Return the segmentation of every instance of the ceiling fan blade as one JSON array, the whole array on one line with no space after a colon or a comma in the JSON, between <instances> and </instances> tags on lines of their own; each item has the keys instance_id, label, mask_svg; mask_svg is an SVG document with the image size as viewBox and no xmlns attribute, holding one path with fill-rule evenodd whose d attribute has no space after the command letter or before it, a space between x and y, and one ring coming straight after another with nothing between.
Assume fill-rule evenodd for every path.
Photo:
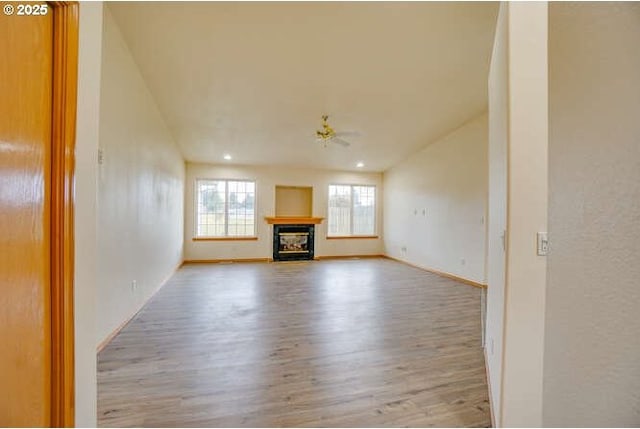
<instances>
[{"instance_id":1,"label":"ceiling fan blade","mask_svg":"<svg viewBox=\"0 0 640 429\"><path fill-rule=\"evenodd\" d=\"M333 137L330 141L333 143L335 143L343 146L346 147L350 146L350 143L338 137Z\"/></svg>"},{"instance_id":2,"label":"ceiling fan blade","mask_svg":"<svg viewBox=\"0 0 640 429\"><path fill-rule=\"evenodd\" d=\"M337 137L359 137L363 135L359 132L357 131L342 131L340 132L336 132L335 135Z\"/></svg>"}]
</instances>

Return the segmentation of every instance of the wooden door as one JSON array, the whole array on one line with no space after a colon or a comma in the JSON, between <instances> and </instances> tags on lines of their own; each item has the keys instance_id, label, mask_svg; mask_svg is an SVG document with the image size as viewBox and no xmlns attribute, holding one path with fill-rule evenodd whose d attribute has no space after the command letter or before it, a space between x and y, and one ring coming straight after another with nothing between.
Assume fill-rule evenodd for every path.
<instances>
[{"instance_id":1,"label":"wooden door","mask_svg":"<svg viewBox=\"0 0 640 429\"><path fill-rule=\"evenodd\" d=\"M72 300L73 222L73 151L75 140L75 98L77 58L77 3L50 3L35 15L32 8L20 16L18 3L3 3L4 8L0 16L0 384L0 426L67 426L73 424L73 304Z\"/></svg>"},{"instance_id":2,"label":"wooden door","mask_svg":"<svg viewBox=\"0 0 640 429\"><path fill-rule=\"evenodd\" d=\"M2 278L0 297L0 334L2 349L0 356L0 426L48 426L50 422L51 386L51 345L50 194L52 111L52 14L41 16L27 16L7 15L0 15L0 112L0 271Z\"/></svg>"}]
</instances>

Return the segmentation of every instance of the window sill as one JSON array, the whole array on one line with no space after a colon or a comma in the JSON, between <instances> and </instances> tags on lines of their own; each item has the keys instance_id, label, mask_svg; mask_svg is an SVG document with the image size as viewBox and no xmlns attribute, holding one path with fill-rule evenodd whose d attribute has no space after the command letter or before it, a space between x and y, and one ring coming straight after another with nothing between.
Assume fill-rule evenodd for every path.
<instances>
[{"instance_id":1,"label":"window sill","mask_svg":"<svg viewBox=\"0 0 640 429\"><path fill-rule=\"evenodd\" d=\"M254 241L258 240L258 237L254 236L250 236L245 237L196 237L192 238L192 241Z\"/></svg>"},{"instance_id":2,"label":"window sill","mask_svg":"<svg viewBox=\"0 0 640 429\"><path fill-rule=\"evenodd\" d=\"M380 237L376 235L371 235L369 236L327 236L326 238L327 240L338 239L377 239Z\"/></svg>"}]
</instances>

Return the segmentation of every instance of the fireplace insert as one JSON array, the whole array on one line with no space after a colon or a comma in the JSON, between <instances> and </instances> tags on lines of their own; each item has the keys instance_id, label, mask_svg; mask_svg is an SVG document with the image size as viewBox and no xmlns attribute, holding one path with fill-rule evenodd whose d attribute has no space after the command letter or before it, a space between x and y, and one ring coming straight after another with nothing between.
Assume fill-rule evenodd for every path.
<instances>
[{"instance_id":1,"label":"fireplace insert","mask_svg":"<svg viewBox=\"0 0 640 429\"><path fill-rule=\"evenodd\" d=\"M313 260L314 256L314 225L304 225L274 225L273 248L273 257L274 261L300 260Z\"/></svg>"}]
</instances>

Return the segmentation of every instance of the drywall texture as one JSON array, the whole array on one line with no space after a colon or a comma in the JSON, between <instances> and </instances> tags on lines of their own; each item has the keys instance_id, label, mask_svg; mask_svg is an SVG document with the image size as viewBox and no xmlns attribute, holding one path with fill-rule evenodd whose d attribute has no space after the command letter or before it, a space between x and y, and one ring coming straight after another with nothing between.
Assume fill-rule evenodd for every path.
<instances>
[{"instance_id":1,"label":"drywall texture","mask_svg":"<svg viewBox=\"0 0 640 429\"><path fill-rule=\"evenodd\" d=\"M508 73L507 34L508 16L507 12L508 4L503 2L500 7L497 23L489 76L489 150L489 181L487 245L487 307L485 333L485 352L492 409L494 420L501 415L501 397L503 336L506 254L503 240L506 229L507 193L507 152L508 130L508 87L507 83Z\"/></svg>"},{"instance_id":2,"label":"drywall texture","mask_svg":"<svg viewBox=\"0 0 640 429\"><path fill-rule=\"evenodd\" d=\"M408 159L386 171L384 175L385 198L384 202L385 216L384 226L385 234L385 253L389 256L426 268L438 270L481 283L485 283L485 216L487 192L487 115L483 114L465 124L445 137L429 145Z\"/></svg>"},{"instance_id":3,"label":"drywall texture","mask_svg":"<svg viewBox=\"0 0 640 429\"><path fill-rule=\"evenodd\" d=\"M569 426L620 427L640 424L640 272L640 56L638 50L640 39L640 5L636 3L552 3L550 7L549 56L550 65L549 212L550 251L549 255L544 374L544 426Z\"/></svg>"},{"instance_id":4,"label":"drywall texture","mask_svg":"<svg viewBox=\"0 0 640 429\"><path fill-rule=\"evenodd\" d=\"M97 397L96 374L96 272L97 238L96 223L97 157L99 134L99 121L103 7L102 2L81 2L79 16L80 23L79 40L77 116L75 163L75 214L74 229L75 241L74 309L75 329L75 426L80 427L96 427L96 401Z\"/></svg>"},{"instance_id":5,"label":"drywall texture","mask_svg":"<svg viewBox=\"0 0 640 429\"><path fill-rule=\"evenodd\" d=\"M98 247L97 342L102 341L138 309L142 304L173 272L182 259L184 182L184 162L151 96L107 7L104 17L103 53L100 115L100 147L104 156L98 170Z\"/></svg>"},{"instance_id":6,"label":"drywall texture","mask_svg":"<svg viewBox=\"0 0 640 429\"><path fill-rule=\"evenodd\" d=\"M264 216L275 216L275 185L313 187L313 215L319 217L327 217L328 185L333 184L376 185L376 226L377 234L382 235L382 178L380 173L359 173L306 169L296 169L285 167L265 167L199 164L187 163L184 236L185 260L198 260L268 258L273 256L272 241L273 227L265 222ZM196 179L243 179L256 181L256 224L258 241L192 241L195 234L195 201L194 192ZM382 238L334 239L326 240L326 220L321 224L316 226L315 245L315 256L378 255L382 253Z\"/></svg>"}]
</instances>

